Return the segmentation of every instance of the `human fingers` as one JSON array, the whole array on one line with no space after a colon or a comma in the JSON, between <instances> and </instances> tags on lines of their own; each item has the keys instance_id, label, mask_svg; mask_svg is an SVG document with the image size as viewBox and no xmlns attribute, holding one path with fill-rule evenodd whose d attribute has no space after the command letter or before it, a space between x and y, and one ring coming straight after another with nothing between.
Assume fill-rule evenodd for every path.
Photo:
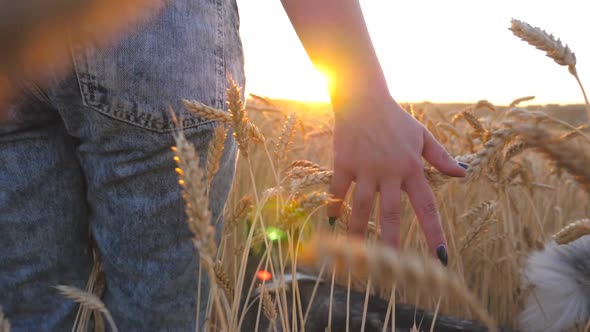
<instances>
[{"instance_id":1,"label":"human fingers","mask_svg":"<svg viewBox=\"0 0 590 332\"><path fill-rule=\"evenodd\" d=\"M421 174L417 174L407 179L404 183L404 188L407 194L425 235L426 240L433 255L437 256L442 263L446 266L448 262L447 244L440 220L440 218L434 195L425 177Z\"/></svg>"},{"instance_id":2,"label":"human fingers","mask_svg":"<svg viewBox=\"0 0 590 332\"><path fill-rule=\"evenodd\" d=\"M341 212L341 207L349 188L352 182L352 176L348 174L348 173L337 168L335 168L332 178L330 188L330 192L333 196L334 200L328 207L327 211L329 219L329 223L332 225L334 224L336 219L340 216Z\"/></svg>"},{"instance_id":3,"label":"human fingers","mask_svg":"<svg viewBox=\"0 0 590 332\"><path fill-rule=\"evenodd\" d=\"M399 248L400 244L400 233L401 211L401 190L399 181L390 181L389 183L380 186L380 219L381 237L384 243L395 248Z\"/></svg>"},{"instance_id":4,"label":"human fingers","mask_svg":"<svg viewBox=\"0 0 590 332\"><path fill-rule=\"evenodd\" d=\"M464 177L466 173L464 166L460 166L449 154L446 150L434 137L428 130L424 129L423 131L424 139L424 145L422 155L429 163L441 172L447 175L455 177Z\"/></svg>"},{"instance_id":5,"label":"human fingers","mask_svg":"<svg viewBox=\"0 0 590 332\"><path fill-rule=\"evenodd\" d=\"M349 227L349 232L353 234L364 235L367 227L368 220L372 211L376 186L375 181L368 179L359 179L357 183L355 190L350 222Z\"/></svg>"}]
</instances>

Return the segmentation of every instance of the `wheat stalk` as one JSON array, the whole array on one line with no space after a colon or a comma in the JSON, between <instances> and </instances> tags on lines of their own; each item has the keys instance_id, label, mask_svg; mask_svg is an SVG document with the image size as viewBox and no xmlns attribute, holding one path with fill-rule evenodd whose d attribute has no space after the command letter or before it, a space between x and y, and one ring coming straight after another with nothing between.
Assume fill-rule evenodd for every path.
<instances>
[{"instance_id":1,"label":"wheat stalk","mask_svg":"<svg viewBox=\"0 0 590 332\"><path fill-rule=\"evenodd\" d=\"M297 120L297 116L294 112L288 116L283 125L281 133L278 137L274 152L275 158L278 166L287 159L287 155L288 147L291 144L294 133L294 127Z\"/></svg>"},{"instance_id":2,"label":"wheat stalk","mask_svg":"<svg viewBox=\"0 0 590 332\"><path fill-rule=\"evenodd\" d=\"M588 119L590 122L590 105L583 86L579 78L576 68L576 56L567 45L564 46L560 40L538 27L533 27L527 23L512 18L510 30L518 37L540 50L545 51L547 56L551 58L560 65L567 66L569 71L576 79L582 91L585 100Z\"/></svg>"},{"instance_id":3,"label":"wheat stalk","mask_svg":"<svg viewBox=\"0 0 590 332\"><path fill-rule=\"evenodd\" d=\"M193 144L189 143L186 139L181 130L175 135L176 147L172 148L175 153L174 159L178 165L177 172L179 175L179 183L183 188L182 196L185 201L185 210L187 217L187 223L193 235L193 243L203 257L204 254L209 259L215 258L216 249L216 245L214 237L214 230L210 223L211 214L208 208L209 204L206 192L206 186L203 172L199 165L199 157Z\"/></svg>"},{"instance_id":4,"label":"wheat stalk","mask_svg":"<svg viewBox=\"0 0 590 332\"><path fill-rule=\"evenodd\" d=\"M231 302L234 296L234 291L233 284L227 274L221 262L217 261L214 265L213 269L216 277L216 281L219 286L224 290L227 297L230 302Z\"/></svg>"},{"instance_id":5,"label":"wheat stalk","mask_svg":"<svg viewBox=\"0 0 590 332\"><path fill-rule=\"evenodd\" d=\"M485 219L489 217L494 212L497 207L497 201L493 200L488 200L482 202L476 206L470 209L460 217L464 222L469 222L480 219Z\"/></svg>"},{"instance_id":6,"label":"wheat stalk","mask_svg":"<svg viewBox=\"0 0 590 332\"><path fill-rule=\"evenodd\" d=\"M185 202L185 210L187 218L187 225L192 234L193 245L198 251L201 263L208 275L211 284L210 295L210 301L212 301L220 324L223 330L228 330L228 322L226 318L230 313L228 306L222 306L219 296L216 296L217 288L217 278L214 269L214 263L217 251L217 245L215 237L215 230L211 223L211 214L209 210L209 200L206 192L207 188L205 177L199 165L199 156L196 151L195 146L187 141L182 131L178 131L174 136L176 144L172 149L175 153L174 159L178 165L177 172L179 175L179 183L183 189L182 196Z\"/></svg>"},{"instance_id":7,"label":"wheat stalk","mask_svg":"<svg viewBox=\"0 0 590 332\"><path fill-rule=\"evenodd\" d=\"M527 247L536 250L542 250L544 247L543 243L534 237L531 231L530 227L526 226L523 229L523 236Z\"/></svg>"},{"instance_id":8,"label":"wheat stalk","mask_svg":"<svg viewBox=\"0 0 590 332\"><path fill-rule=\"evenodd\" d=\"M496 220L491 220L486 217L490 216L486 216L483 218L479 219L479 221L471 227L469 229L466 234L461 241L461 245L459 251L462 255L467 248L468 249L473 242L477 238L489 228L493 224L497 222Z\"/></svg>"},{"instance_id":9,"label":"wheat stalk","mask_svg":"<svg viewBox=\"0 0 590 332\"><path fill-rule=\"evenodd\" d=\"M0 332L10 332L10 328L11 329L9 320L6 318L2 310L2 307L0 307Z\"/></svg>"},{"instance_id":10,"label":"wheat stalk","mask_svg":"<svg viewBox=\"0 0 590 332\"><path fill-rule=\"evenodd\" d=\"M227 221L225 230L229 235L240 221L248 215L254 208L253 199L252 195L246 195L239 200L231 216Z\"/></svg>"},{"instance_id":11,"label":"wheat stalk","mask_svg":"<svg viewBox=\"0 0 590 332\"><path fill-rule=\"evenodd\" d=\"M204 104L199 102L195 100L183 100L184 106L190 111L208 120L217 121L221 123L230 125L232 121L230 114L222 110L217 109Z\"/></svg>"},{"instance_id":12,"label":"wheat stalk","mask_svg":"<svg viewBox=\"0 0 590 332\"><path fill-rule=\"evenodd\" d=\"M398 285L405 285L432 297L447 296L466 303L489 328L493 327L494 323L488 314L480 305L472 294L465 287L463 282L452 274L439 263L430 259L407 253L402 254L390 248L377 244L369 244L362 240L349 238L345 241L339 241L330 236L317 236L315 240L305 247L300 259L301 261L319 266L324 264L333 265L339 270L347 271L352 268L357 275L369 276L376 285L382 285L391 286L394 282Z\"/></svg>"},{"instance_id":13,"label":"wheat stalk","mask_svg":"<svg viewBox=\"0 0 590 332\"><path fill-rule=\"evenodd\" d=\"M515 128L519 133L524 141L528 144L536 148L547 156L556 163L559 168L563 168L571 174L574 178L586 191L590 193L590 155L584 150L565 141L553 138L548 132L535 126L520 126Z\"/></svg>"},{"instance_id":14,"label":"wheat stalk","mask_svg":"<svg viewBox=\"0 0 590 332\"><path fill-rule=\"evenodd\" d=\"M462 136L454 126L448 123L442 122L440 122L435 125L438 127L438 128L450 133L451 135L459 138Z\"/></svg>"},{"instance_id":15,"label":"wheat stalk","mask_svg":"<svg viewBox=\"0 0 590 332\"><path fill-rule=\"evenodd\" d=\"M486 167L491 159L496 156L498 152L502 150L507 141L514 135L512 129L504 128L492 132L491 137L484 145L483 149L477 152L476 156L471 162L467 173L470 178L477 178L481 173L482 169Z\"/></svg>"},{"instance_id":16,"label":"wheat stalk","mask_svg":"<svg viewBox=\"0 0 590 332\"><path fill-rule=\"evenodd\" d=\"M495 112L496 110L495 106L490 102L489 101L484 99L485 100L479 100L472 109L475 110L482 108L485 108L489 110L490 111Z\"/></svg>"},{"instance_id":17,"label":"wheat stalk","mask_svg":"<svg viewBox=\"0 0 590 332\"><path fill-rule=\"evenodd\" d=\"M585 124L577 127L575 129L568 132L560 136L560 139L565 140L571 139L576 137L579 136L580 136L580 132L584 130L587 130L590 126L589 124Z\"/></svg>"},{"instance_id":18,"label":"wheat stalk","mask_svg":"<svg viewBox=\"0 0 590 332\"><path fill-rule=\"evenodd\" d=\"M567 244L576 240L586 235L590 234L590 219L585 218L574 222L569 224L556 233L553 237L556 243L562 245Z\"/></svg>"},{"instance_id":19,"label":"wheat stalk","mask_svg":"<svg viewBox=\"0 0 590 332\"><path fill-rule=\"evenodd\" d=\"M481 123L471 112L467 111L462 111L462 116L474 130L482 139L483 140L485 136L487 131L483 126Z\"/></svg>"},{"instance_id":20,"label":"wheat stalk","mask_svg":"<svg viewBox=\"0 0 590 332\"><path fill-rule=\"evenodd\" d=\"M215 129L211 140L208 147L207 166L206 164L207 176L207 187L210 188L211 184L216 173L218 172L224 149L225 141L227 137L227 131L222 125L218 125Z\"/></svg>"},{"instance_id":21,"label":"wheat stalk","mask_svg":"<svg viewBox=\"0 0 590 332\"><path fill-rule=\"evenodd\" d=\"M510 160L519 154L523 151L528 148L527 144L521 140L520 139L516 139L507 147L504 153L504 162L506 162Z\"/></svg>"},{"instance_id":22,"label":"wheat stalk","mask_svg":"<svg viewBox=\"0 0 590 332\"><path fill-rule=\"evenodd\" d=\"M84 290L95 295L100 298L102 297L105 287L105 275L103 269L103 263L100 255L97 249L93 247L93 259L94 263L91 272ZM95 310L93 311L86 307L80 307L75 320L73 330L80 332L87 331L92 314L95 320L95 330L97 330L96 325L103 323L102 320L101 313Z\"/></svg>"},{"instance_id":23,"label":"wheat stalk","mask_svg":"<svg viewBox=\"0 0 590 332\"><path fill-rule=\"evenodd\" d=\"M521 103L527 101L533 100L536 97L534 96L524 96L526 97L521 97L514 100L510 103L508 107L510 108L515 107Z\"/></svg>"},{"instance_id":24,"label":"wheat stalk","mask_svg":"<svg viewBox=\"0 0 590 332\"><path fill-rule=\"evenodd\" d=\"M109 323L110 327L112 331L116 332L118 331L113 319L109 311L104 304L96 295L92 294L71 286L58 285L56 287L62 295L92 310L96 310L102 313L105 317Z\"/></svg>"},{"instance_id":25,"label":"wheat stalk","mask_svg":"<svg viewBox=\"0 0 590 332\"><path fill-rule=\"evenodd\" d=\"M307 175L300 179L294 181L293 188L298 188L300 189L319 184L330 184L333 175L333 171L320 171Z\"/></svg>"},{"instance_id":26,"label":"wheat stalk","mask_svg":"<svg viewBox=\"0 0 590 332\"><path fill-rule=\"evenodd\" d=\"M249 139L248 120L242 99L241 90L234 81L230 79L228 88L226 92L227 104L231 115L232 125L237 144L243 156L247 158L248 156L248 147Z\"/></svg>"},{"instance_id":27,"label":"wheat stalk","mask_svg":"<svg viewBox=\"0 0 590 332\"><path fill-rule=\"evenodd\" d=\"M263 312L265 316L271 323L273 326L277 317L277 313L276 308L268 291L264 286L265 285L261 284L259 286L259 291L262 303L263 311Z\"/></svg>"},{"instance_id":28,"label":"wheat stalk","mask_svg":"<svg viewBox=\"0 0 590 332\"><path fill-rule=\"evenodd\" d=\"M527 23L516 19L512 19L510 29L513 33L515 35L540 50L545 51L547 56L551 58L560 65L567 66L570 72L575 71L576 61L575 54L571 51L567 45L563 46L561 40L557 39L552 35L537 27L533 27Z\"/></svg>"},{"instance_id":29,"label":"wheat stalk","mask_svg":"<svg viewBox=\"0 0 590 332\"><path fill-rule=\"evenodd\" d=\"M296 225L304 214L308 214L320 207L336 201L332 197L332 195L326 192L314 192L310 194L302 194L296 199L286 205L280 218L280 224L285 227L290 228Z\"/></svg>"},{"instance_id":30,"label":"wheat stalk","mask_svg":"<svg viewBox=\"0 0 590 332\"><path fill-rule=\"evenodd\" d=\"M326 170L321 166L311 161L307 160L295 160L287 167L287 171L292 168L297 167L314 168L322 170Z\"/></svg>"},{"instance_id":31,"label":"wheat stalk","mask_svg":"<svg viewBox=\"0 0 590 332\"><path fill-rule=\"evenodd\" d=\"M430 184L433 189L436 189L444 184L448 181L450 177L439 172L438 170L431 166L424 166L424 174L426 178Z\"/></svg>"},{"instance_id":32,"label":"wheat stalk","mask_svg":"<svg viewBox=\"0 0 590 332\"><path fill-rule=\"evenodd\" d=\"M301 179L307 176L324 171L326 170L320 170L320 168L310 167L303 167L297 166L289 169L289 170L286 174L287 178L292 179Z\"/></svg>"}]
</instances>

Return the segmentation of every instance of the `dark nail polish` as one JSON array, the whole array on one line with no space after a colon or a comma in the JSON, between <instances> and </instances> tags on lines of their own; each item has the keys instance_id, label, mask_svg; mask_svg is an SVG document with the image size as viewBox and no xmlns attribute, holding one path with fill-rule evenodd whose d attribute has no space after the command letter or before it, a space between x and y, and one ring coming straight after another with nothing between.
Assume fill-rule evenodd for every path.
<instances>
[{"instance_id":1,"label":"dark nail polish","mask_svg":"<svg viewBox=\"0 0 590 332\"><path fill-rule=\"evenodd\" d=\"M330 226L334 226L335 222L337 218L335 217L329 217L329 222Z\"/></svg>"},{"instance_id":2,"label":"dark nail polish","mask_svg":"<svg viewBox=\"0 0 590 332\"><path fill-rule=\"evenodd\" d=\"M448 264L448 258L447 251L444 245L440 245L437 249L436 252L439 259L444 266L447 266Z\"/></svg>"},{"instance_id":3,"label":"dark nail polish","mask_svg":"<svg viewBox=\"0 0 590 332\"><path fill-rule=\"evenodd\" d=\"M458 162L458 165L466 170L470 167L469 166L467 163L462 162Z\"/></svg>"}]
</instances>

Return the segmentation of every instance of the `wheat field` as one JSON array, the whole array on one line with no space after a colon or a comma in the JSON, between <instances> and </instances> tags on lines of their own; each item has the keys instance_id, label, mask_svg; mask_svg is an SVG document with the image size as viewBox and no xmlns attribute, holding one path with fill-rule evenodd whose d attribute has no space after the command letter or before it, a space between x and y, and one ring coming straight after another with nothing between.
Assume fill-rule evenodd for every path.
<instances>
[{"instance_id":1,"label":"wheat field","mask_svg":"<svg viewBox=\"0 0 590 332\"><path fill-rule=\"evenodd\" d=\"M336 284L359 293L382 298L388 303L386 324L393 324L392 309L395 303L412 304L435 313L476 320L489 327L519 329L519 315L535 288L523 275L527 257L533 252L541 250L550 240L565 245L590 232L588 196L590 192L590 133L587 116L582 112L576 117L564 117L550 108L525 107L534 97L517 98L509 105L496 105L486 100L460 107L443 106L426 103L401 105L436 136L456 160L470 164L466 179L447 178L425 163L424 172L435 191L442 222L448 241L449 263L447 269L431 257L413 211L406 197L402 197L401 250L388 249L379 243L378 204L374 207L365 241L346 239L350 198L345 202L343 215L331 226L324 207L334 201L328 192L331 176L333 119L329 105L272 100L251 94L244 106L238 87L232 86L228 91L229 113L210 108L195 101L185 101L186 108L218 123L208 152L205 170L199 168L198 155L180 132L176 137L175 156L179 178L187 205L187 221L201 255L202 273L212 280L205 327L213 331L236 331L251 323L257 330L300 331L312 315L300 298L297 279L291 284L266 284L267 277L248 272L247 260L250 255L258 256L261 265L254 267L279 279L287 272L303 269L317 275L330 286ZM229 135L236 140L240 153L233 189L226 208L225 224L220 243L216 243L207 205L208 187L217 169L224 142ZM100 300L100 264L98 259L86 291L60 286L59 290L66 296L82 304L76 330L85 330L93 313L97 331L109 326L116 331L116 324ZM559 65L566 66L585 93L575 68L576 58L569 48L542 30L514 20L511 28L515 35L543 51ZM243 306L249 298L261 298L251 309L256 320L249 322ZM572 327L573 332L588 330L587 322L583 321ZM9 331L9 324L0 312L0 331ZM368 308L365 304L362 314L364 326ZM417 330L431 330L415 321ZM327 299L331 309L335 299ZM590 107L586 101L586 110L590 116Z\"/></svg>"}]
</instances>

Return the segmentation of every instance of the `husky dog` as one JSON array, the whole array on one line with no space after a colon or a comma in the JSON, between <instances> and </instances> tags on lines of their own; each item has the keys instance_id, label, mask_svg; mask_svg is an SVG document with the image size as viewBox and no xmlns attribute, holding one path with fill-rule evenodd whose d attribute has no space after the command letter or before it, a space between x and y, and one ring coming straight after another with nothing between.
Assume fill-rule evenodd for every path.
<instances>
[{"instance_id":1,"label":"husky dog","mask_svg":"<svg viewBox=\"0 0 590 332\"><path fill-rule=\"evenodd\" d=\"M545 249L534 253L528 258L523 277L525 283L530 283L532 290L526 301L525 308L519 318L519 327L524 332L543 331L551 332L563 331L573 327L578 323L585 324L590 317L590 236L585 236L568 244L559 245L552 241L546 244Z\"/></svg>"}]
</instances>

